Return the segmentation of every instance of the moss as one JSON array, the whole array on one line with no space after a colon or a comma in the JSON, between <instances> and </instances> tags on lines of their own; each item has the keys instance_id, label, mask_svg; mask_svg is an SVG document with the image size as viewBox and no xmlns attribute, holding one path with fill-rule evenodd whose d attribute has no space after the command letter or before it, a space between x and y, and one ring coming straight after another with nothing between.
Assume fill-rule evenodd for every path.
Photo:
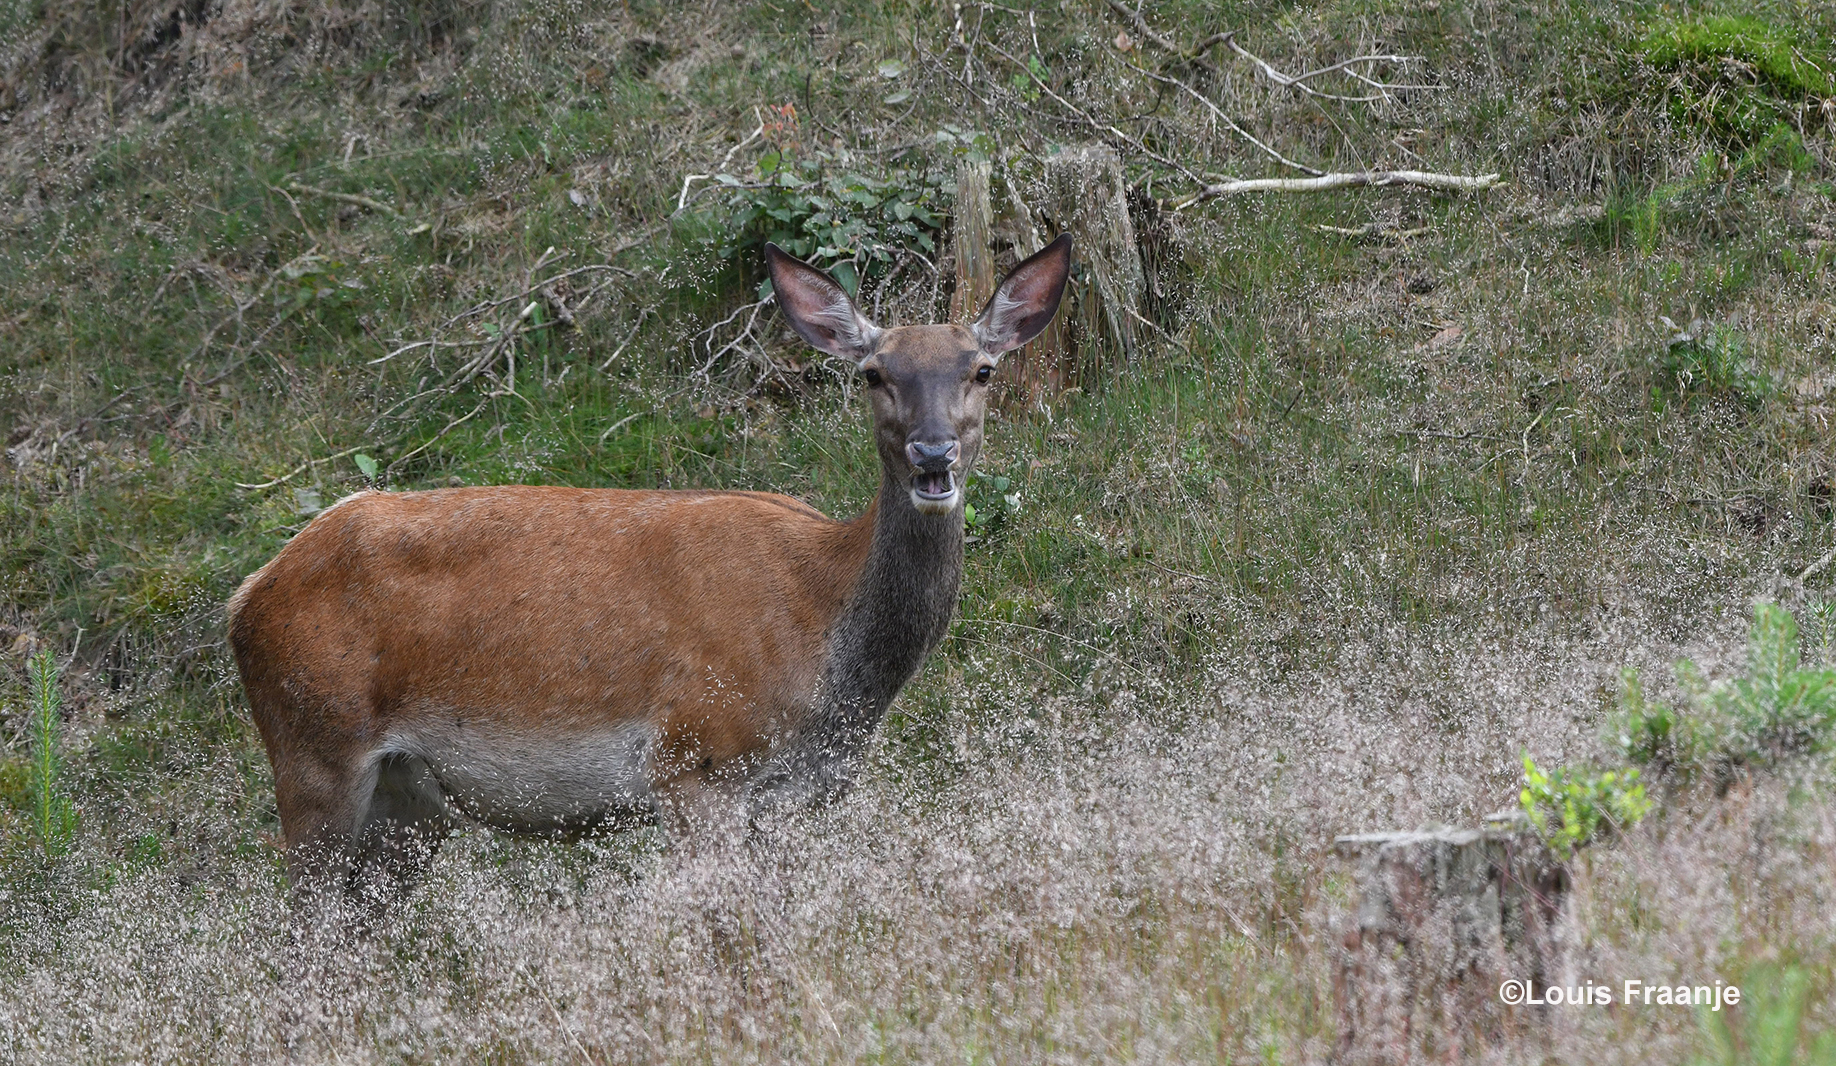
<instances>
[{"instance_id":1,"label":"moss","mask_svg":"<svg viewBox=\"0 0 1836 1066\"><path fill-rule=\"evenodd\" d=\"M1730 59L1749 68L1750 75L1782 97L1803 97L1836 95L1836 75L1832 75L1830 61L1815 61L1798 44L1792 31L1749 17L1711 17L1685 23L1677 23L1654 30L1644 41L1644 53L1659 68L1673 68L1689 63L1717 63Z\"/></svg>"},{"instance_id":2,"label":"moss","mask_svg":"<svg viewBox=\"0 0 1836 1066\"><path fill-rule=\"evenodd\" d=\"M1650 30L1641 44L1641 52L1654 67L1671 74L1668 89L1673 112L1681 120L1743 148L1775 136L1781 126L1793 131L1813 129L1825 121L1821 100L1836 95L1836 60L1830 59L1830 50L1800 40L1796 32L1755 18L1722 16L1664 24Z\"/></svg>"}]
</instances>

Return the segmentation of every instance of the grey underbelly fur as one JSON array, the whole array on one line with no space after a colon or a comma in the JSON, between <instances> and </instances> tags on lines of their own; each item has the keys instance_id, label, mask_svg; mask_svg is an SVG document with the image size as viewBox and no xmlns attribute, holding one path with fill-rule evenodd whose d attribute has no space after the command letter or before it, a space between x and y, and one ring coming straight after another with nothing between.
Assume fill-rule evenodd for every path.
<instances>
[{"instance_id":1,"label":"grey underbelly fur","mask_svg":"<svg viewBox=\"0 0 1836 1066\"><path fill-rule=\"evenodd\" d=\"M517 732L451 725L425 726L391 737L389 751L418 758L428 767L445 800L466 816L500 831L531 834L567 834L648 821L654 817L655 801L650 788L650 751L655 731L641 722L571 734Z\"/></svg>"}]
</instances>

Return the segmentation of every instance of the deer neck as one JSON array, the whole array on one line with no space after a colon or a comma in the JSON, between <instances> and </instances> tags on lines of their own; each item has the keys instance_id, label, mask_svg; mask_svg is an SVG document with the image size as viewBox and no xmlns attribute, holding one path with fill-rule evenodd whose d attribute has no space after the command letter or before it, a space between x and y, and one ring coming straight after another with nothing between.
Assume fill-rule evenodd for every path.
<instances>
[{"instance_id":1,"label":"deer neck","mask_svg":"<svg viewBox=\"0 0 1836 1066\"><path fill-rule=\"evenodd\" d=\"M956 605L963 570L964 532L960 509L949 515L923 515L912 506L909 489L886 472L877 498L857 523L870 528L870 543L847 603L829 627L827 649L809 715L785 740L753 783L752 801L758 809L786 802L825 802L848 792L855 762L895 697L946 633Z\"/></svg>"},{"instance_id":2,"label":"deer neck","mask_svg":"<svg viewBox=\"0 0 1836 1066\"><path fill-rule=\"evenodd\" d=\"M909 489L886 471L876 500L862 520L872 525L872 541L853 592L831 631L830 649L824 673L824 696L849 722L860 721L869 732L946 632L956 607L962 577L965 540L960 508L948 515L922 515L912 504Z\"/></svg>"}]
</instances>

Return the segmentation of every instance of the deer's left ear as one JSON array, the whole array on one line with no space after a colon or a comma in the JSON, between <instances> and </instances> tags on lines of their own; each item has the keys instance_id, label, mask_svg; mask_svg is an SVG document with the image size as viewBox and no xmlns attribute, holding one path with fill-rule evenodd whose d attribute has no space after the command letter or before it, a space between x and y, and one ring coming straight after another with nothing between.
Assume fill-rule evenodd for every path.
<instances>
[{"instance_id":1,"label":"deer's left ear","mask_svg":"<svg viewBox=\"0 0 1836 1066\"><path fill-rule=\"evenodd\" d=\"M792 257L773 244L767 243L764 249L767 266L778 303L788 322L805 341L822 351L853 360L857 364L870 355L881 330L858 311L842 286L827 274Z\"/></svg>"},{"instance_id":2,"label":"deer's left ear","mask_svg":"<svg viewBox=\"0 0 1836 1066\"><path fill-rule=\"evenodd\" d=\"M1068 233L1061 235L1049 245L1017 266L999 285L971 328L983 350L996 355L1022 346L1043 331L1058 311L1071 266L1072 238Z\"/></svg>"}]
</instances>

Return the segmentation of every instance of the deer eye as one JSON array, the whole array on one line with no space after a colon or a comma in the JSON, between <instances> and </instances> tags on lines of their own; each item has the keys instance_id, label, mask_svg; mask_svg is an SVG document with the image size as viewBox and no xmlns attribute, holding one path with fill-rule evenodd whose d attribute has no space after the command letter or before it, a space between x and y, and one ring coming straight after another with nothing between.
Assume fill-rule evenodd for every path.
<instances>
[{"instance_id":1,"label":"deer eye","mask_svg":"<svg viewBox=\"0 0 1836 1066\"><path fill-rule=\"evenodd\" d=\"M974 381L980 384L985 384L990 380L993 368L992 366L984 365L977 370L974 377Z\"/></svg>"},{"instance_id":2,"label":"deer eye","mask_svg":"<svg viewBox=\"0 0 1836 1066\"><path fill-rule=\"evenodd\" d=\"M883 381L882 376L878 370L874 368L868 368L863 373L864 380L869 387L877 387L881 385Z\"/></svg>"}]
</instances>

